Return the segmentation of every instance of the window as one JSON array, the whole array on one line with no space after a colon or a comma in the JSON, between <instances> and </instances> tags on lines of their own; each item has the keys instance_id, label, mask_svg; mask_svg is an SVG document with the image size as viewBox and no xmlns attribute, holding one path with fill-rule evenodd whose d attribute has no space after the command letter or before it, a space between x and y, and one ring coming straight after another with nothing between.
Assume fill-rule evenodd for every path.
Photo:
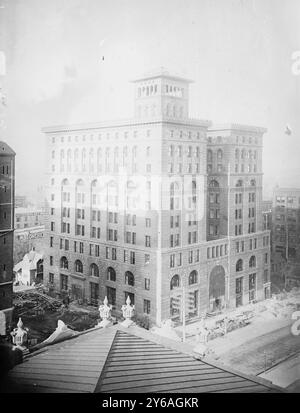
<instances>
[{"instance_id":1,"label":"window","mask_svg":"<svg viewBox=\"0 0 300 413\"><path fill-rule=\"evenodd\" d=\"M116 280L116 273L114 269L115 268L109 267L108 266L107 273L107 280L115 282Z\"/></svg>"},{"instance_id":2,"label":"window","mask_svg":"<svg viewBox=\"0 0 300 413\"><path fill-rule=\"evenodd\" d=\"M50 240L50 247L53 247L53 238L51 235Z\"/></svg>"},{"instance_id":3,"label":"window","mask_svg":"<svg viewBox=\"0 0 300 413\"><path fill-rule=\"evenodd\" d=\"M196 270L193 270L189 275L189 285L192 285L197 283L198 281L198 274Z\"/></svg>"},{"instance_id":4,"label":"window","mask_svg":"<svg viewBox=\"0 0 300 413\"><path fill-rule=\"evenodd\" d=\"M111 287L106 287L107 296L108 302L110 305L115 306L116 304L116 289Z\"/></svg>"},{"instance_id":5,"label":"window","mask_svg":"<svg viewBox=\"0 0 300 413\"><path fill-rule=\"evenodd\" d=\"M94 263L90 265L90 276L99 277L99 270L98 266Z\"/></svg>"},{"instance_id":6,"label":"window","mask_svg":"<svg viewBox=\"0 0 300 413\"><path fill-rule=\"evenodd\" d=\"M256 267L256 258L255 256L251 256L249 262L249 267L251 268Z\"/></svg>"},{"instance_id":7,"label":"window","mask_svg":"<svg viewBox=\"0 0 300 413\"><path fill-rule=\"evenodd\" d=\"M75 271L79 273L83 273L83 265L81 261L80 260L76 260L75 263Z\"/></svg>"},{"instance_id":8,"label":"window","mask_svg":"<svg viewBox=\"0 0 300 413\"><path fill-rule=\"evenodd\" d=\"M145 236L145 246L147 247L151 247L151 237L149 236Z\"/></svg>"},{"instance_id":9,"label":"window","mask_svg":"<svg viewBox=\"0 0 300 413\"><path fill-rule=\"evenodd\" d=\"M50 266L53 266L53 256L50 256L49 258Z\"/></svg>"},{"instance_id":10,"label":"window","mask_svg":"<svg viewBox=\"0 0 300 413\"><path fill-rule=\"evenodd\" d=\"M150 300L144 299L144 313L146 314L150 314Z\"/></svg>"},{"instance_id":11,"label":"window","mask_svg":"<svg viewBox=\"0 0 300 413\"><path fill-rule=\"evenodd\" d=\"M150 218L146 218L145 221L146 228L147 226L148 228L151 227L151 219Z\"/></svg>"},{"instance_id":12,"label":"window","mask_svg":"<svg viewBox=\"0 0 300 413\"><path fill-rule=\"evenodd\" d=\"M236 272L243 271L243 263L242 259L239 259L236 264Z\"/></svg>"},{"instance_id":13,"label":"window","mask_svg":"<svg viewBox=\"0 0 300 413\"><path fill-rule=\"evenodd\" d=\"M171 254L170 257L170 268L173 268L175 265L175 254Z\"/></svg>"},{"instance_id":14,"label":"window","mask_svg":"<svg viewBox=\"0 0 300 413\"><path fill-rule=\"evenodd\" d=\"M94 305L98 306L99 294L99 285L100 284L91 282L90 285L90 292L91 304Z\"/></svg>"},{"instance_id":15,"label":"window","mask_svg":"<svg viewBox=\"0 0 300 413\"><path fill-rule=\"evenodd\" d=\"M60 262L60 268L64 269L68 269L68 261L66 257L61 257Z\"/></svg>"},{"instance_id":16,"label":"window","mask_svg":"<svg viewBox=\"0 0 300 413\"><path fill-rule=\"evenodd\" d=\"M250 274L249 277L249 302L250 302L256 299L256 274Z\"/></svg>"},{"instance_id":17,"label":"window","mask_svg":"<svg viewBox=\"0 0 300 413\"><path fill-rule=\"evenodd\" d=\"M180 286L180 279L178 274L174 275L171 279L170 284L170 288L172 291L175 287L176 288Z\"/></svg>"},{"instance_id":18,"label":"window","mask_svg":"<svg viewBox=\"0 0 300 413\"><path fill-rule=\"evenodd\" d=\"M150 263L150 254L145 254L144 258L145 262L145 266L146 265Z\"/></svg>"},{"instance_id":19,"label":"window","mask_svg":"<svg viewBox=\"0 0 300 413\"><path fill-rule=\"evenodd\" d=\"M49 273L49 282L50 284L54 284L54 273Z\"/></svg>"},{"instance_id":20,"label":"window","mask_svg":"<svg viewBox=\"0 0 300 413\"><path fill-rule=\"evenodd\" d=\"M66 275L61 274L60 276L61 278L61 290L66 291L68 290L68 276Z\"/></svg>"},{"instance_id":21,"label":"window","mask_svg":"<svg viewBox=\"0 0 300 413\"><path fill-rule=\"evenodd\" d=\"M134 286L134 276L130 271L126 271L125 276L125 284L132 286Z\"/></svg>"},{"instance_id":22,"label":"window","mask_svg":"<svg viewBox=\"0 0 300 413\"><path fill-rule=\"evenodd\" d=\"M145 290L150 290L150 279L149 278L145 278L144 281L144 286Z\"/></svg>"},{"instance_id":23,"label":"window","mask_svg":"<svg viewBox=\"0 0 300 413\"><path fill-rule=\"evenodd\" d=\"M130 251L130 264L135 264L135 252L134 251Z\"/></svg>"}]
</instances>

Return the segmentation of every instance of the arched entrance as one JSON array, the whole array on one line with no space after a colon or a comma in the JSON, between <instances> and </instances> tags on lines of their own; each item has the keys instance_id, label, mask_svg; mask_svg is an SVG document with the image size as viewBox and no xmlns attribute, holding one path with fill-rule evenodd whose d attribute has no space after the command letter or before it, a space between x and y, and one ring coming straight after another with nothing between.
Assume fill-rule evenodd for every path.
<instances>
[{"instance_id":1,"label":"arched entrance","mask_svg":"<svg viewBox=\"0 0 300 413\"><path fill-rule=\"evenodd\" d=\"M211 312L220 310L224 307L225 299L225 271L222 265L216 265L212 270L210 274L209 287L209 308Z\"/></svg>"}]
</instances>

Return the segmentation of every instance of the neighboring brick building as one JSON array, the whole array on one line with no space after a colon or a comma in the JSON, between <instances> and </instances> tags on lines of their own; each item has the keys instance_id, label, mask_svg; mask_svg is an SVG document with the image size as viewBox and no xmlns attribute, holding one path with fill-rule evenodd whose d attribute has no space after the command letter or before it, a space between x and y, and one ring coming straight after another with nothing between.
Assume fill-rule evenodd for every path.
<instances>
[{"instance_id":1,"label":"neighboring brick building","mask_svg":"<svg viewBox=\"0 0 300 413\"><path fill-rule=\"evenodd\" d=\"M7 327L11 324L12 311L12 297L13 263L14 222L14 206L15 184L15 152L4 142L0 142L0 310L3 310L6 316Z\"/></svg>"},{"instance_id":2,"label":"neighboring brick building","mask_svg":"<svg viewBox=\"0 0 300 413\"><path fill-rule=\"evenodd\" d=\"M280 188L278 187L274 189L273 201L272 224L272 273L275 275L281 275L284 279L285 285L300 285L300 226L300 189L292 188Z\"/></svg>"},{"instance_id":3,"label":"neighboring brick building","mask_svg":"<svg viewBox=\"0 0 300 413\"><path fill-rule=\"evenodd\" d=\"M162 319L181 316L181 297L184 292L186 316L196 317L228 306L232 307L268 297L270 289L269 268L269 231L262 231L262 136L266 129L240 125L211 126L209 121L190 119L188 115L188 88L190 81L163 72L135 80L135 117L131 120L80 125L70 125L44 128L48 146L48 213L46 227L48 246L44 262L44 280L48 280L59 291L70 291L74 297L82 297L95 304L107 297L118 310L129 294L139 314L144 313L159 324ZM230 212L228 222L228 203Z\"/></svg>"}]
</instances>

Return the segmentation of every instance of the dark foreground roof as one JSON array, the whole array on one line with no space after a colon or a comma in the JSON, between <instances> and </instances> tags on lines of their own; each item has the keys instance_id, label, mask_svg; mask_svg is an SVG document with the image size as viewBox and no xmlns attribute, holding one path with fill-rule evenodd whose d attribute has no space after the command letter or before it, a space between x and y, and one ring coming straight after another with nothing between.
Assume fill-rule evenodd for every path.
<instances>
[{"instance_id":1,"label":"dark foreground roof","mask_svg":"<svg viewBox=\"0 0 300 413\"><path fill-rule=\"evenodd\" d=\"M21 364L13 368L9 373L9 383L11 387L5 391L32 392L77 392L131 393L168 392L187 392L191 393L208 392L278 392L283 390L267 381L248 376L208 362L195 359L192 355L179 351L177 347L182 348L182 342L172 344L171 340L159 338L136 327L125 329L117 325L106 329L97 329L64 342L50 346L29 357Z\"/></svg>"}]
</instances>

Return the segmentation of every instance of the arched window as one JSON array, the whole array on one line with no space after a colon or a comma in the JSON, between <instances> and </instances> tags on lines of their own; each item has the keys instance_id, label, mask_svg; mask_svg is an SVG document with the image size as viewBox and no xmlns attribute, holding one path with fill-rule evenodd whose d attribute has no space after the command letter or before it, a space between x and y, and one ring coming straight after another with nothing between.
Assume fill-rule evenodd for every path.
<instances>
[{"instance_id":1,"label":"arched window","mask_svg":"<svg viewBox=\"0 0 300 413\"><path fill-rule=\"evenodd\" d=\"M236 262L236 272L243 271L243 261L244 260L240 259Z\"/></svg>"},{"instance_id":2,"label":"arched window","mask_svg":"<svg viewBox=\"0 0 300 413\"><path fill-rule=\"evenodd\" d=\"M213 155L212 154L212 150L209 149L207 152L207 160L208 162L212 162Z\"/></svg>"},{"instance_id":3,"label":"arched window","mask_svg":"<svg viewBox=\"0 0 300 413\"><path fill-rule=\"evenodd\" d=\"M116 279L116 273L114 269L115 268L109 267L108 266L107 273L107 280L114 281L115 283Z\"/></svg>"},{"instance_id":4,"label":"arched window","mask_svg":"<svg viewBox=\"0 0 300 413\"><path fill-rule=\"evenodd\" d=\"M189 285L196 284L198 281L198 274L196 270L193 270L189 275Z\"/></svg>"},{"instance_id":5,"label":"arched window","mask_svg":"<svg viewBox=\"0 0 300 413\"><path fill-rule=\"evenodd\" d=\"M217 154L217 158L218 160L222 160L223 156L223 153L221 149L218 149Z\"/></svg>"},{"instance_id":6,"label":"arched window","mask_svg":"<svg viewBox=\"0 0 300 413\"><path fill-rule=\"evenodd\" d=\"M236 187L242 187L243 185L243 181L240 179L239 179L236 184Z\"/></svg>"},{"instance_id":7,"label":"arched window","mask_svg":"<svg viewBox=\"0 0 300 413\"><path fill-rule=\"evenodd\" d=\"M249 262L249 267L251 268L256 267L256 258L255 256L251 256Z\"/></svg>"},{"instance_id":8,"label":"arched window","mask_svg":"<svg viewBox=\"0 0 300 413\"><path fill-rule=\"evenodd\" d=\"M134 276L130 271L126 271L125 276L125 282L127 285L134 286Z\"/></svg>"},{"instance_id":9,"label":"arched window","mask_svg":"<svg viewBox=\"0 0 300 413\"><path fill-rule=\"evenodd\" d=\"M175 287L176 288L180 286L180 278L178 274L174 275L171 279L170 284L170 288L172 291Z\"/></svg>"},{"instance_id":10,"label":"arched window","mask_svg":"<svg viewBox=\"0 0 300 413\"><path fill-rule=\"evenodd\" d=\"M65 186L70 185L68 179L65 178L65 180L64 178L61 184L63 186Z\"/></svg>"},{"instance_id":11,"label":"arched window","mask_svg":"<svg viewBox=\"0 0 300 413\"><path fill-rule=\"evenodd\" d=\"M90 276L99 277L99 270L98 266L94 263L93 262L90 266Z\"/></svg>"},{"instance_id":12,"label":"arched window","mask_svg":"<svg viewBox=\"0 0 300 413\"><path fill-rule=\"evenodd\" d=\"M250 182L251 187L252 186L256 186L256 182L255 179L252 179Z\"/></svg>"},{"instance_id":13,"label":"arched window","mask_svg":"<svg viewBox=\"0 0 300 413\"><path fill-rule=\"evenodd\" d=\"M75 272L82 273L83 273L83 265L81 261L80 260L76 260L75 263Z\"/></svg>"},{"instance_id":14,"label":"arched window","mask_svg":"<svg viewBox=\"0 0 300 413\"><path fill-rule=\"evenodd\" d=\"M218 181L214 180L212 180L211 182L210 180L209 187L212 187L219 188L219 184Z\"/></svg>"},{"instance_id":15,"label":"arched window","mask_svg":"<svg viewBox=\"0 0 300 413\"><path fill-rule=\"evenodd\" d=\"M68 269L68 261L66 257L64 256L65 257L61 257L60 262L60 268L64 269Z\"/></svg>"}]
</instances>

